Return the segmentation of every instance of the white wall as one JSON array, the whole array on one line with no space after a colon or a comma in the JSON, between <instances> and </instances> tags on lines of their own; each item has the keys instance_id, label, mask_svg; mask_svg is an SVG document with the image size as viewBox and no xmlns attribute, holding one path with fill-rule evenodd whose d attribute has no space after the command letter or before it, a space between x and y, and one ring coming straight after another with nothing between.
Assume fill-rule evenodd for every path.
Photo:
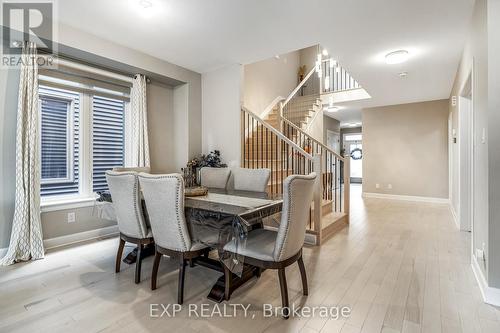
<instances>
[{"instance_id":1,"label":"white wall","mask_svg":"<svg viewBox=\"0 0 500 333\"><path fill-rule=\"evenodd\" d=\"M235 166L240 165L241 154L240 120L242 89L243 69L241 65L232 65L202 75L202 130L203 154L216 149L221 151L223 161L230 166Z\"/></svg>"}]
</instances>

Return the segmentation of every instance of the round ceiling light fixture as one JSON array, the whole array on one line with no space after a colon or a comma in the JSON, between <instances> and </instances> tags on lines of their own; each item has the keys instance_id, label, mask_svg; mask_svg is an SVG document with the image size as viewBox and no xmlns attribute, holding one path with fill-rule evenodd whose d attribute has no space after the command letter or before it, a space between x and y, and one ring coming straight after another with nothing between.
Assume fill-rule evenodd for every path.
<instances>
[{"instance_id":1,"label":"round ceiling light fixture","mask_svg":"<svg viewBox=\"0 0 500 333\"><path fill-rule=\"evenodd\" d=\"M330 113L338 112L340 109L339 107L335 106L330 106L324 109L324 110Z\"/></svg>"},{"instance_id":2,"label":"round ceiling light fixture","mask_svg":"<svg viewBox=\"0 0 500 333\"><path fill-rule=\"evenodd\" d=\"M387 64L397 64L402 63L407 61L409 57L409 52L406 50L399 50L388 53L385 57L385 60Z\"/></svg>"},{"instance_id":3,"label":"round ceiling light fixture","mask_svg":"<svg viewBox=\"0 0 500 333\"><path fill-rule=\"evenodd\" d=\"M326 57L327 55L328 57L328 51L325 49L322 50L322 55Z\"/></svg>"},{"instance_id":4,"label":"round ceiling light fixture","mask_svg":"<svg viewBox=\"0 0 500 333\"><path fill-rule=\"evenodd\" d=\"M145 9L151 8L153 5L152 1L148 0L139 0L139 2L138 2L141 7Z\"/></svg>"}]
</instances>

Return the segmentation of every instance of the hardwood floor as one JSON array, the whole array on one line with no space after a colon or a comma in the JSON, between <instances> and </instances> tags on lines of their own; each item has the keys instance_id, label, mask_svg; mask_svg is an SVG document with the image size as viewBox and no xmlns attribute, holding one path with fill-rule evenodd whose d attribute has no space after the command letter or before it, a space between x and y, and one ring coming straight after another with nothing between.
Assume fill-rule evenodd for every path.
<instances>
[{"instance_id":1,"label":"hardwood floor","mask_svg":"<svg viewBox=\"0 0 500 333\"><path fill-rule=\"evenodd\" d=\"M286 268L290 300L297 305L318 306L351 306L352 312L348 318L336 320L321 318L291 318L286 321L278 317L262 318L262 305L267 302L279 307L281 301L278 279L275 271L265 271L260 278L239 289L232 295L230 304L251 304L250 311L256 318L240 316L236 318L203 318L189 317L189 304L200 306L204 302L212 309L215 304L205 299L209 289L220 274L202 267L187 268L183 310L174 318L150 318L150 303L174 304L177 298L177 261L164 258L160 267L157 290L150 291L152 258L144 259L142 280L139 285L134 285L134 266L122 265L122 273L114 274L114 257L118 243L117 238L98 241L49 253L44 260L0 268L0 332L239 332L426 332L500 332L500 310L483 303L470 266L470 234L456 230L448 206L378 199L361 199L360 188L353 185L351 225L326 241L321 247L304 249L304 257L309 283L309 297L302 296L300 274L296 264Z\"/></svg>"}]
</instances>

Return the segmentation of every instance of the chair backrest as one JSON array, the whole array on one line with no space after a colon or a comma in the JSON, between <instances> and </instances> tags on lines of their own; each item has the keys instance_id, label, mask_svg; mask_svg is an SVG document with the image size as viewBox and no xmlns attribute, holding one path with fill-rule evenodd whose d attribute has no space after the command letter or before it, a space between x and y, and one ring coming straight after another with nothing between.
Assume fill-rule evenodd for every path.
<instances>
[{"instance_id":1,"label":"chair backrest","mask_svg":"<svg viewBox=\"0 0 500 333\"><path fill-rule=\"evenodd\" d=\"M191 246L191 240L185 218L184 207L184 181L180 174L171 174L153 175L142 173L139 176L139 180L143 193L155 243L161 247L172 250L184 252L190 250Z\"/></svg>"},{"instance_id":2,"label":"chair backrest","mask_svg":"<svg viewBox=\"0 0 500 333\"><path fill-rule=\"evenodd\" d=\"M312 173L308 175L293 175L286 178L284 182L283 191L283 204L282 215L275 246L274 253L274 261L281 261L291 257L297 253L302 247L304 243L307 223L310 212L311 203L313 198L314 185L316 177L316 173Z\"/></svg>"},{"instance_id":3,"label":"chair backrest","mask_svg":"<svg viewBox=\"0 0 500 333\"><path fill-rule=\"evenodd\" d=\"M120 172L126 172L133 171L139 173L150 173L151 169L150 167L115 167L114 166L113 171Z\"/></svg>"},{"instance_id":4,"label":"chair backrest","mask_svg":"<svg viewBox=\"0 0 500 333\"><path fill-rule=\"evenodd\" d=\"M138 179L137 173L132 171L125 172L106 171L106 177L113 203L113 207L117 218L118 227L120 232L127 236L142 239L147 237L147 228L142 209Z\"/></svg>"},{"instance_id":5,"label":"chair backrest","mask_svg":"<svg viewBox=\"0 0 500 333\"><path fill-rule=\"evenodd\" d=\"M228 179L230 174L230 168L223 168L203 167L200 171L201 185L207 187L212 188L216 188L225 189L227 184Z\"/></svg>"},{"instance_id":6,"label":"chair backrest","mask_svg":"<svg viewBox=\"0 0 500 333\"><path fill-rule=\"evenodd\" d=\"M259 169L237 168L232 168L231 171L230 181L231 185L234 190L250 191L257 192L266 192L271 172L270 169L263 168Z\"/></svg>"}]
</instances>

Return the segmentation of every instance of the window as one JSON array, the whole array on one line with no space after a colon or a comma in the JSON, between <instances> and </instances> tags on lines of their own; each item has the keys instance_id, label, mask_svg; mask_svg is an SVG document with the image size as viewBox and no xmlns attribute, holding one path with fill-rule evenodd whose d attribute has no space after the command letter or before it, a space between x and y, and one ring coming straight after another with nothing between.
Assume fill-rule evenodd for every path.
<instances>
[{"instance_id":1,"label":"window","mask_svg":"<svg viewBox=\"0 0 500 333\"><path fill-rule=\"evenodd\" d=\"M66 90L41 86L39 87L41 118L41 196L47 196L79 194L79 171L78 167L79 155L79 122L80 94Z\"/></svg>"},{"instance_id":2,"label":"window","mask_svg":"<svg viewBox=\"0 0 500 333\"><path fill-rule=\"evenodd\" d=\"M62 80L55 81L41 76L39 91L40 112L41 190L42 202L58 201L65 199L91 198L95 192L108 190L105 174L106 171L125 164L126 112L128 102L126 96L108 89L104 91L87 86L83 89L73 82L66 83Z\"/></svg>"},{"instance_id":3,"label":"window","mask_svg":"<svg viewBox=\"0 0 500 333\"><path fill-rule=\"evenodd\" d=\"M93 96L93 150L93 192L104 191L108 189L105 176L105 172L112 169L117 166L124 166L124 112L125 106L123 101L97 96Z\"/></svg>"}]
</instances>

